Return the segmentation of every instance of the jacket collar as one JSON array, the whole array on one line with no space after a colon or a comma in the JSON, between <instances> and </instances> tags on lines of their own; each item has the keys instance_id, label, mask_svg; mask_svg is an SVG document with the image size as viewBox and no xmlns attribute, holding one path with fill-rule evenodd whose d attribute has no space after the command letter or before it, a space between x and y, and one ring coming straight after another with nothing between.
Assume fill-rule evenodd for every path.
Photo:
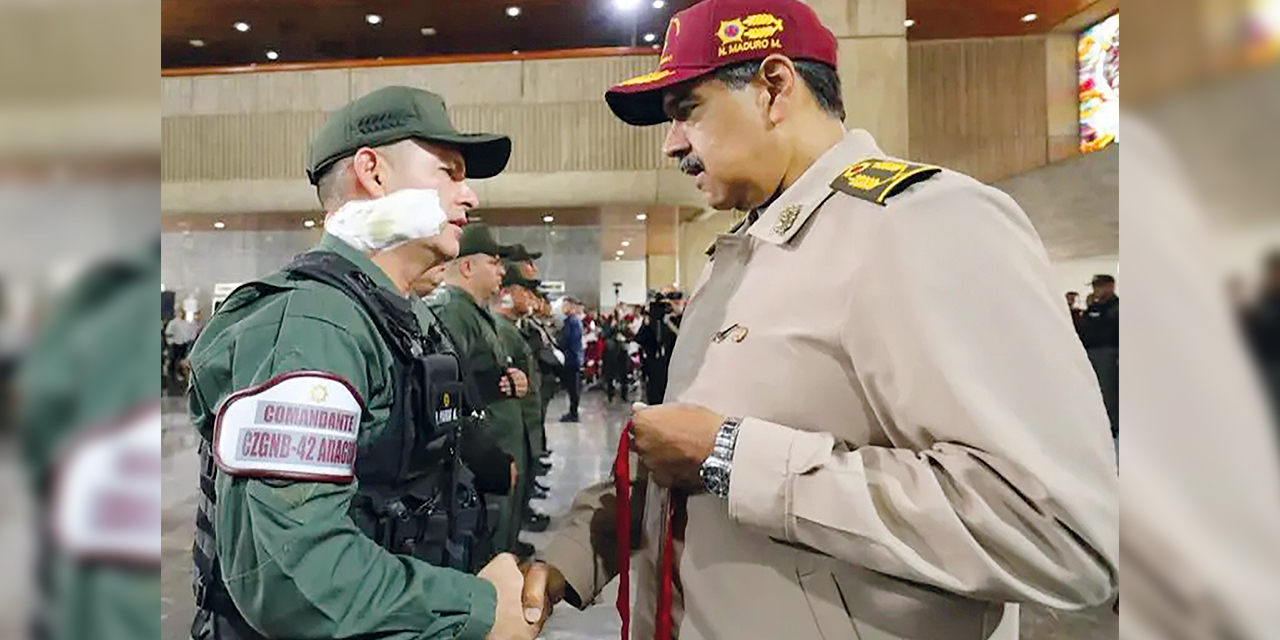
<instances>
[{"instance_id":1,"label":"jacket collar","mask_svg":"<svg viewBox=\"0 0 1280 640\"><path fill-rule=\"evenodd\" d=\"M804 225L807 220L834 191L828 186L831 179L849 165L861 159L883 155L872 136L864 130L851 130L846 132L844 138L823 154L788 188L768 206L748 230L749 234L772 244L782 244L788 242Z\"/></svg>"},{"instance_id":2,"label":"jacket collar","mask_svg":"<svg viewBox=\"0 0 1280 640\"><path fill-rule=\"evenodd\" d=\"M338 254L349 261L371 277L376 284L393 292L399 296L404 297L402 292L382 269L372 262L366 254L333 235L325 233L322 237L317 247L318 249Z\"/></svg>"}]
</instances>

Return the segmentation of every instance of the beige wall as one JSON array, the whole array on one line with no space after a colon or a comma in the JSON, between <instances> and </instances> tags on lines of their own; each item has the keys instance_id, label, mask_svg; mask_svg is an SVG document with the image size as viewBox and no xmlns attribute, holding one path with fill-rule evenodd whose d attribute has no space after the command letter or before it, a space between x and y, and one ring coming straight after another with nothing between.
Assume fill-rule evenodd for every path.
<instances>
[{"instance_id":1,"label":"beige wall","mask_svg":"<svg viewBox=\"0 0 1280 640\"><path fill-rule=\"evenodd\" d=\"M606 87L619 80L649 70L657 61L653 56L542 60L178 77L162 79L163 174L162 211L167 214L297 210L314 208L314 197L303 175L309 137L328 112L375 88L397 83L425 87L444 95L456 126L462 130L503 132L513 137L513 155L506 173L476 185L484 204L498 206L593 204L698 204L696 190L660 155L661 127L631 128L614 119L601 97Z\"/></svg>"},{"instance_id":2,"label":"beige wall","mask_svg":"<svg viewBox=\"0 0 1280 640\"><path fill-rule=\"evenodd\" d=\"M909 45L910 158L944 166L993 182L1045 165L1050 160L1049 148L1055 147L1054 160L1074 156L1076 121L1075 108L1074 36L1040 36L913 42Z\"/></svg>"}]
</instances>

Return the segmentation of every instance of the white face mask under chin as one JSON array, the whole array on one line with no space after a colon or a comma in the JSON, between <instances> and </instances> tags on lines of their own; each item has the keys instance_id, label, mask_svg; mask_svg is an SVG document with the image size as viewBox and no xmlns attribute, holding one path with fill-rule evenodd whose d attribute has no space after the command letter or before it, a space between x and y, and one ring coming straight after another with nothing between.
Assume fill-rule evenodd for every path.
<instances>
[{"instance_id":1,"label":"white face mask under chin","mask_svg":"<svg viewBox=\"0 0 1280 640\"><path fill-rule=\"evenodd\" d=\"M357 200L346 203L325 220L325 231L358 249L367 252L377 252L397 246L406 242L438 235L448 221L448 217L441 204L437 191L430 189L404 189L374 200Z\"/></svg>"}]
</instances>

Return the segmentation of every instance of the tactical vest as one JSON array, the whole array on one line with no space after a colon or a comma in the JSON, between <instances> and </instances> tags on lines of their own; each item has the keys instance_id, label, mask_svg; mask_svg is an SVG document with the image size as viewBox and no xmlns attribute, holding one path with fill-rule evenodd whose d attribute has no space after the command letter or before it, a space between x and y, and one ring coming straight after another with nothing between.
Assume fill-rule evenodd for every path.
<instances>
[{"instance_id":1,"label":"tactical vest","mask_svg":"<svg viewBox=\"0 0 1280 640\"><path fill-rule=\"evenodd\" d=\"M461 461L458 446L464 419L464 384L457 356L447 350L447 339L435 326L425 336L408 301L376 285L368 275L346 259L334 253L315 251L300 255L284 269L287 278L315 280L339 289L365 310L393 355L392 385L395 390L389 427L375 438L358 446L354 472L359 486L348 513L363 533L392 553L411 556L438 566L473 572L487 559L486 514L483 497L475 488L474 477ZM196 522L194 586L198 611L191 635L196 639L247 640L261 638L238 613L222 582L216 552L216 536L211 517L216 499L214 489L215 468L210 441L203 439L200 444L200 498ZM262 281L244 284L267 296L287 290Z\"/></svg>"}]
</instances>

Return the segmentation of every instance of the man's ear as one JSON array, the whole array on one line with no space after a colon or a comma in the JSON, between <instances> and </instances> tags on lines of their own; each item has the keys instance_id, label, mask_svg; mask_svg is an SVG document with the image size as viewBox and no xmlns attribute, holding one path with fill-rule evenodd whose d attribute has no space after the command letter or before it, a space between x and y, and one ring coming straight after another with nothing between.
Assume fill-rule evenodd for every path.
<instances>
[{"instance_id":1,"label":"man's ear","mask_svg":"<svg viewBox=\"0 0 1280 640\"><path fill-rule=\"evenodd\" d=\"M763 60L754 81L760 84L764 90L761 97L767 109L767 115L770 122L776 125L786 118L793 108L799 76L793 62L788 58L779 54L773 54Z\"/></svg>"},{"instance_id":2,"label":"man's ear","mask_svg":"<svg viewBox=\"0 0 1280 640\"><path fill-rule=\"evenodd\" d=\"M358 150L353 158L352 171L361 189L373 198L380 198L387 195L386 177L388 166L386 159L370 147L363 147Z\"/></svg>"}]
</instances>

